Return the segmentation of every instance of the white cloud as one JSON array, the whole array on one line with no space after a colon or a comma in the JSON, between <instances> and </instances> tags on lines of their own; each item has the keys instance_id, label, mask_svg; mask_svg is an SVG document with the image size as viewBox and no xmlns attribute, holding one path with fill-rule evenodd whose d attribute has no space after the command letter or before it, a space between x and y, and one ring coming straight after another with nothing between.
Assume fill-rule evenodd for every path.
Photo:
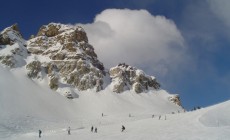
<instances>
[{"instance_id":1,"label":"white cloud","mask_svg":"<svg viewBox=\"0 0 230 140\"><path fill-rule=\"evenodd\" d=\"M180 32L173 21L165 18L164 16L157 16L151 15L148 11L144 10L114 9L108 9L97 15L93 23L89 24L81 25L86 30L89 40L90 44L94 46L95 50L98 55L99 59L103 62L106 67L109 68L118 64L124 62L130 65L135 66L139 68L144 68L144 70L151 74L167 75L167 73L173 69L178 69L179 65L183 63L186 58L186 53L185 55L186 48L184 45L184 40Z\"/></svg>"},{"instance_id":2,"label":"white cloud","mask_svg":"<svg viewBox=\"0 0 230 140\"><path fill-rule=\"evenodd\" d=\"M228 0L207 0L212 10L229 28L230 26L230 15L229 17L230 9L230 1Z\"/></svg>"}]
</instances>

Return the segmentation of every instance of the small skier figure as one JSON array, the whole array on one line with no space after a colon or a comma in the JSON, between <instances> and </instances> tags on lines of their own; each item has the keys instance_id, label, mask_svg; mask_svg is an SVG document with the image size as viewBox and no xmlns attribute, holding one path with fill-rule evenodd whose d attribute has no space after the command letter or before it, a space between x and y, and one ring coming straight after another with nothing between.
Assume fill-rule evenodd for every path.
<instances>
[{"instance_id":1,"label":"small skier figure","mask_svg":"<svg viewBox=\"0 0 230 140\"><path fill-rule=\"evenodd\" d=\"M166 114L165 116L165 121L166 119Z\"/></svg>"},{"instance_id":2,"label":"small skier figure","mask_svg":"<svg viewBox=\"0 0 230 140\"><path fill-rule=\"evenodd\" d=\"M159 121L161 118L161 114L159 117Z\"/></svg>"},{"instance_id":3,"label":"small skier figure","mask_svg":"<svg viewBox=\"0 0 230 140\"><path fill-rule=\"evenodd\" d=\"M103 118L103 114L102 112L102 116Z\"/></svg>"},{"instance_id":4,"label":"small skier figure","mask_svg":"<svg viewBox=\"0 0 230 140\"><path fill-rule=\"evenodd\" d=\"M129 114L129 117L131 117L131 114Z\"/></svg>"},{"instance_id":5,"label":"small skier figure","mask_svg":"<svg viewBox=\"0 0 230 140\"><path fill-rule=\"evenodd\" d=\"M95 133L97 133L97 128L95 126Z\"/></svg>"},{"instance_id":6,"label":"small skier figure","mask_svg":"<svg viewBox=\"0 0 230 140\"><path fill-rule=\"evenodd\" d=\"M67 130L68 131L68 135L72 134L70 132L70 130L71 130L69 126Z\"/></svg>"},{"instance_id":7,"label":"small skier figure","mask_svg":"<svg viewBox=\"0 0 230 140\"><path fill-rule=\"evenodd\" d=\"M91 130L92 133L94 128L94 127L92 125Z\"/></svg>"},{"instance_id":8,"label":"small skier figure","mask_svg":"<svg viewBox=\"0 0 230 140\"><path fill-rule=\"evenodd\" d=\"M41 135L42 131L40 129L39 131L39 138L41 138Z\"/></svg>"},{"instance_id":9,"label":"small skier figure","mask_svg":"<svg viewBox=\"0 0 230 140\"><path fill-rule=\"evenodd\" d=\"M154 115L152 115L152 118L154 118Z\"/></svg>"},{"instance_id":10,"label":"small skier figure","mask_svg":"<svg viewBox=\"0 0 230 140\"><path fill-rule=\"evenodd\" d=\"M121 131L122 133L125 129L125 128L122 124L122 131Z\"/></svg>"}]
</instances>

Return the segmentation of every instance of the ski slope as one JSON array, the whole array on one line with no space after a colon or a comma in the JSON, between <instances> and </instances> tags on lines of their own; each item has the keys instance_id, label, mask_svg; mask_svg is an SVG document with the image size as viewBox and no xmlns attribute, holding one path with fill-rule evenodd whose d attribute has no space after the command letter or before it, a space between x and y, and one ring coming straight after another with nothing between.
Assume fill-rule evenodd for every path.
<instances>
[{"instance_id":1,"label":"ski slope","mask_svg":"<svg viewBox=\"0 0 230 140\"><path fill-rule=\"evenodd\" d=\"M178 140L228 140L230 136L230 112L228 108L230 107L230 101L225 102L217 105L191 112L186 112L180 107L168 101L169 94L165 90L153 91L147 93L137 94L128 91L121 94L112 93L110 87L100 92L96 93L89 90L82 92L73 90L78 98L70 100L55 92L50 90L44 80L32 80L27 78L25 72L25 67L9 70L0 66L0 113L0 139L5 140L34 140L38 139L49 140L72 140L74 139L89 140L93 139L98 140L118 140L122 139L129 140L169 140L173 139ZM94 133L90 132L91 126L97 127L99 133ZM40 128L43 132L41 138L38 138L38 131ZM67 135L66 129L71 126L71 135ZM122 124L126 127L125 131L121 132ZM158 119L161 114L161 120Z\"/></svg>"}]
</instances>

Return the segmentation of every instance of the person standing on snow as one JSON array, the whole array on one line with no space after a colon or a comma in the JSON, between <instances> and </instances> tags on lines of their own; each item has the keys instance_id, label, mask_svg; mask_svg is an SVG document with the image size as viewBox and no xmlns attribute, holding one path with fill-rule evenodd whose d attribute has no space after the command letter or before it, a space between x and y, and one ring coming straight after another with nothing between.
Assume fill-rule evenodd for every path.
<instances>
[{"instance_id":1,"label":"person standing on snow","mask_svg":"<svg viewBox=\"0 0 230 140\"><path fill-rule=\"evenodd\" d=\"M41 138L41 135L42 131L40 129L39 131L39 138Z\"/></svg>"},{"instance_id":2,"label":"person standing on snow","mask_svg":"<svg viewBox=\"0 0 230 140\"><path fill-rule=\"evenodd\" d=\"M95 127L95 133L97 133L97 127Z\"/></svg>"},{"instance_id":3,"label":"person standing on snow","mask_svg":"<svg viewBox=\"0 0 230 140\"><path fill-rule=\"evenodd\" d=\"M161 119L161 115L159 115L159 121Z\"/></svg>"},{"instance_id":4,"label":"person standing on snow","mask_svg":"<svg viewBox=\"0 0 230 140\"><path fill-rule=\"evenodd\" d=\"M67 130L68 131L68 135L72 134L70 132L70 130L71 130L69 126Z\"/></svg>"},{"instance_id":5,"label":"person standing on snow","mask_svg":"<svg viewBox=\"0 0 230 140\"><path fill-rule=\"evenodd\" d=\"M121 131L122 133L125 129L125 128L122 124L122 131Z\"/></svg>"},{"instance_id":6,"label":"person standing on snow","mask_svg":"<svg viewBox=\"0 0 230 140\"><path fill-rule=\"evenodd\" d=\"M94 128L94 127L92 125L91 130L92 133Z\"/></svg>"}]
</instances>

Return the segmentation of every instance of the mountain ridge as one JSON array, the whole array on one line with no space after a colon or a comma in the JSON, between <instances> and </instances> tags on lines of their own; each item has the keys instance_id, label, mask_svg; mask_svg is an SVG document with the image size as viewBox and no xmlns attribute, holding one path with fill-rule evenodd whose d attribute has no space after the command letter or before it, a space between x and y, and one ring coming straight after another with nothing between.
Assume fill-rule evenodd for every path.
<instances>
[{"instance_id":1,"label":"mountain ridge","mask_svg":"<svg viewBox=\"0 0 230 140\"><path fill-rule=\"evenodd\" d=\"M141 70L123 63L111 68L107 72L105 69L102 62L99 61L92 45L88 43L88 38L86 33L82 27L78 26L66 25L58 23L50 23L47 25L43 25L38 31L36 36L32 35L30 39L26 40L22 37L17 24L15 24L3 30L0 34L0 62L5 65L11 68L25 67L27 76L32 79L48 79L48 84L51 89L56 91L67 97L75 98L76 93L73 93L68 90L62 90L68 87L75 88L80 91L91 90L98 92L108 87L112 87L112 91L116 93L121 93L127 90L137 93L142 93L147 92L150 90L160 90L160 85L154 76L150 76L146 74ZM170 96L169 100L180 106L181 106L180 100L178 95Z\"/></svg>"}]
</instances>

